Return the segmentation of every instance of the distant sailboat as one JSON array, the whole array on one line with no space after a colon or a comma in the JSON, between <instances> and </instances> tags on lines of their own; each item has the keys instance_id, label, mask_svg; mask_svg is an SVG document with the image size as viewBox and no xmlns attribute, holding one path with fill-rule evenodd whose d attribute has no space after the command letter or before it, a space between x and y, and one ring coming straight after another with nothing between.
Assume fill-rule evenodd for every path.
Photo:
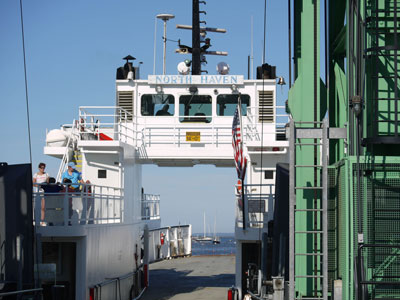
<instances>
[{"instance_id":1,"label":"distant sailboat","mask_svg":"<svg viewBox=\"0 0 400 300\"><path fill-rule=\"evenodd\" d=\"M220 242L220 236L219 238L216 234L216 217L215 215L214 224L214 233L213 242L212 240L213 244L220 244L221 240Z\"/></svg>"},{"instance_id":2,"label":"distant sailboat","mask_svg":"<svg viewBox=\"0 0 400 300\"><path fill-rule=\"evenodd\" d=\"M203 242L210 242L214 240L210 237L207 237L206 234L205 216L205 211L203 217L204 218L203 223L203 237L198 237L197 236L196 241Z\"/></svg>"}]
</instances>

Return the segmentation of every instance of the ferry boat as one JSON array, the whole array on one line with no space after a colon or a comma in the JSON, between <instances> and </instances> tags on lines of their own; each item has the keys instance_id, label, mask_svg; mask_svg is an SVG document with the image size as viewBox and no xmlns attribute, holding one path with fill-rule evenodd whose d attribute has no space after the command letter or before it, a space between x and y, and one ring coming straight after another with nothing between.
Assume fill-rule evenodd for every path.
<instances>
[{"instance_id":1,"label":"ferry boat","mask_svg":"<svg viewBox=\"0 0 400 300\"><path fill-rule=\"evenodd\" d=\"M232 144L232 120L240 102L243 142L243 153L248 159L246 181L239 186L232 182L232 199L236 204L235 238L236 242L236 267L235 290L240 299L248 288L248 268L261 259L261 242L264 236L270 234L268 224L273 220L276 168L276 163L288 161L288 142L286 138L286 125L288 118L284 106L277 106L275 67L265 64L258 69L258 79L245 79L243 75L230 75L228 64L220 64L216 75L202 75L201 62L206 54L216 54L201 47L200 33L217 30L212 28L202 28L194 23L192 29L193 35L199 37L190 48L177 51L192 53L192 61L179 65L179 74L148 75L147 79L140 79L138 68L133 65L134 56L125 56L125 65L117 69L115 106L105 107L79 107L79 113L71 124L48 132L45 154L60 158L62 163L57 178L58 182L68 163L72 161L77 164L84 180L89 180L91 184L82 184L79 197L66 193L60 220L44 220L54 226L38 226L38 231L42 236L42 245L45 262L57 262L60 272L57 279L72 283L69 288L77 299L95 298L100 292L103 297L117 293L111 282L118 282L118 287L131 297L138 296L147 282L147 271L148 231L160 227L159 208L159 197L154 195L144 195L141 182L141 169L144 164L172 167L188 167L201 164L214 165L218 167L234 167ZM189 247L177 237L176 252L187 253ZM73 213L68 215L68 201L72 201ZM182 234L191 239L191 229ZM160 259L161 242L156 248ZM194 14L199 13L194 0ZM42 195L36 194L37 204ZM141 248L145 254L141 261ZM164 242L165 234L159 238Z\"/></svg>"}]
</instances>

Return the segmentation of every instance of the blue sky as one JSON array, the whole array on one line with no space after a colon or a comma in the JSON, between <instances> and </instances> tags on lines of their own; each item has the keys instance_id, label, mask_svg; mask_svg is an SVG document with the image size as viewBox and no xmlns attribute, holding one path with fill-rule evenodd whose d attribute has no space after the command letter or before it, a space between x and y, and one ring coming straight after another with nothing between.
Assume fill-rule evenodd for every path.
<instances>
[{"instance_id":1,"label":"blue sky","mask_svg":"<svg viewBox=\"0 0 400 300\"><path fill-rule=\"evenodd\" d=\"M176 29L176 24L191 24L191 0L147 1L72 0L68 1L40 0L32 1L23 0L27 71L31 129L33 165L35 171L39 161L47 162L50 175L56 175L60 161L43 155L46 129L58 128L62 124L70 123L78 116L78 106L115 105L115 69L123 64L123 57L130 54L137 58L136 64L141 60L141 77L146 78L153 70L155 15L162 13L175 14L175 19L168 21L167 36L170 40L181 40L183 44L191 45L191 31ZM234 232L234 206L233 187L236 180L236 171L231 168L217 168L213 166L197 166L193 168L161 168L145 165L143 175L145 193L161 194L161 208L163 225L174 225L179 222L193 224L193 232L203 232L203 211L206 212L207 222L212 229L217 214L217 232ZM29 155L19 0L1 0L0 5L0 120L1 135L0 160L11 164L29 162ZM200 18L207 22L207 26L228 29L226 34L208 33L212 46L210 50L228 51L229 57L208 57L207 69L211 75L216 73L215 65L223 60L230 65L231 74L243 74L247 78L247 60L251 47L251 16L254 21L254 69L262 62L264 1L209 0L200 8L208 13ZM277 66L277 74L288 78L287 15L287 1L273 1L267 0L267 33L266 62ZM174 53L177 43L169 40L167 46L167 74L177 74L176 65L189 56ZM157 20L156 73L162 73L162 21ZM282 103L287 97L287 85L281 91L278 87L278 101Z\"/></svg>"}]
</instances>

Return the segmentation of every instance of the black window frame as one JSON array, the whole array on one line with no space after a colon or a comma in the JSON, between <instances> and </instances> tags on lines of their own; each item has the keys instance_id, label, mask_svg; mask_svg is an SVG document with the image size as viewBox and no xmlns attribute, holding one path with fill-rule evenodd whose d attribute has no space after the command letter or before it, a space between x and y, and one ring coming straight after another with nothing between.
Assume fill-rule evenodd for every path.
<instances>
[{"instance_id":1,"label":"black window frame","mask_svg":"<svg viewBox=\"0 0 400 300\"><path fill-rule=\"evenodd\" d=\"M106 179L107 177L107 170L105 169L98 169L98 178L101 179Z\"/></svg>"},{"instance_id":2,"label":"black window frame","mask_svg":"<svg viewBox=\"0 0 400 300\"><path fill-rule=\"evenodd\" d=\"M234 116L234 112L235 112L238 101L238 94L219 94L216 99L216 114L218 117L225 116L231 117ZM241 98L242 106L241 104L242 112L242 116L246 116L247 114L247 108L251 106L251 99L250 95L246 94L240 94ZM226 113L221 114L221 108L225 109L227 104L234 105L233 110L231 114L224 114ZM225 97L227 96L234 98L237 98L232 101L224 101L226 102L221 101L221 97ZM225 107L221 106L224 105Z\"/></svg>"},{"instance_id":3,"label":"black window frame","mask_svg":"<svg viewBox=\"0 0 400 300\"><path fill-rule=\"evenodd\" d=\"M211 123L212 119L212 113L213 105L212 96L207 94L197 95L186 94L179 96L179 121L182 123L188 122L201 123ZM192 104L202 104L197 108L201 108L205 103L207 106L207 110L209 111L209 115L199 111L192 115L190 110ZM182 115L182 109L181 105L184 105L183 110L184 110ZM204 103L201 103L202 100ZM189 108L186 106L189 105ZM201 99L203 98L206 100ZM208 108L209 103L209 110ZM185 98L185 100L182 99ZM181 102L184 101L184 103Z\"/></svg>"},{"instance_id":4,"label":"black window frame","mask_svg":"<svg viewBox=\"0 0 400 300\"><path fill-rule=\"evenodd\" d=\"M273 170L264 170L264 179L268 180L273 179L274 179L274 175L275 171ZM268 174L271 176L266 175Z\"/></svg>"},{"instance_id":5,"label":"black window frame","mask_svg":"<svg viewBox=\"0 0 400 300\"><path fill-rule=\"evenodd\" d=\"M141 116L151 117L170 116L174 116L175 110L175 96L172 94L164 94L156 93L154 94L148 93L141 95L140 99L141 103L140 108L140 112ZM161 114L157 115L157 113L161 112L163 107L168 104L169 105L168 114ZM166 96L165 102L163 98L160 103L155 103L153 99L155 97L154 96L158 97L162 98L160 97ZM152 96L151 100L153 100L153 102L149 104L145 103L144 102L148 99L144 99L149 96ZM144 108L145 105L149 105L151 104L154 106L150 109L148 106L147 111L148 114L144 114L146 111ZM156 109L156 105L162 105L161 107L157 108Z\"/></svg>"}]
</instances>

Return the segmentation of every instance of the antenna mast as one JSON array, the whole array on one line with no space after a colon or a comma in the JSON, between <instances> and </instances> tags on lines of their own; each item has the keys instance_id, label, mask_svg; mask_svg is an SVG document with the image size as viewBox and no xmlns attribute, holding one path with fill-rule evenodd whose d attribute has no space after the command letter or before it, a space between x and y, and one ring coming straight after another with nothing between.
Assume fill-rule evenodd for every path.
<instances>
[{"instance_id":1,"label":"antenna mast","mask_svg":"<svg viewBox=\"0 0 400 300\"><path fill-rule=\"evenodd\" d=\"M200 23L207 23L204 21L200 21L200 14L206 14L206 11L199 11L199 3L206 4L205 0L193 0L192 26L188 25L175 25L179 29L187 29L192 30L192 47L182 44L178 40L179 49L176 50L177 53L184 54L192 54L192 75L199 75L203 72L208 72L201 70L201 65L205 60L204 55L220 55L225 56L229 53L221 51L208 51L209 47L211 47L210 40L209 38L204 38L208 32L226 33L226 29L205 27L200 27ZM204 43L203 47L200 43Z\"/></svg>"},{"instance_id":2,"label":"antenna mast","mask_svg":"<svg viewBox=\"0 0 400 300\"><path fill-rule=\"evenodd\" d=\"M200 75L201 73L201 69L200 48L200 27L199 6L199 0L193 0L192 27L193 25L192 32L192 75Z\"/></svg>"}]
</instances>

